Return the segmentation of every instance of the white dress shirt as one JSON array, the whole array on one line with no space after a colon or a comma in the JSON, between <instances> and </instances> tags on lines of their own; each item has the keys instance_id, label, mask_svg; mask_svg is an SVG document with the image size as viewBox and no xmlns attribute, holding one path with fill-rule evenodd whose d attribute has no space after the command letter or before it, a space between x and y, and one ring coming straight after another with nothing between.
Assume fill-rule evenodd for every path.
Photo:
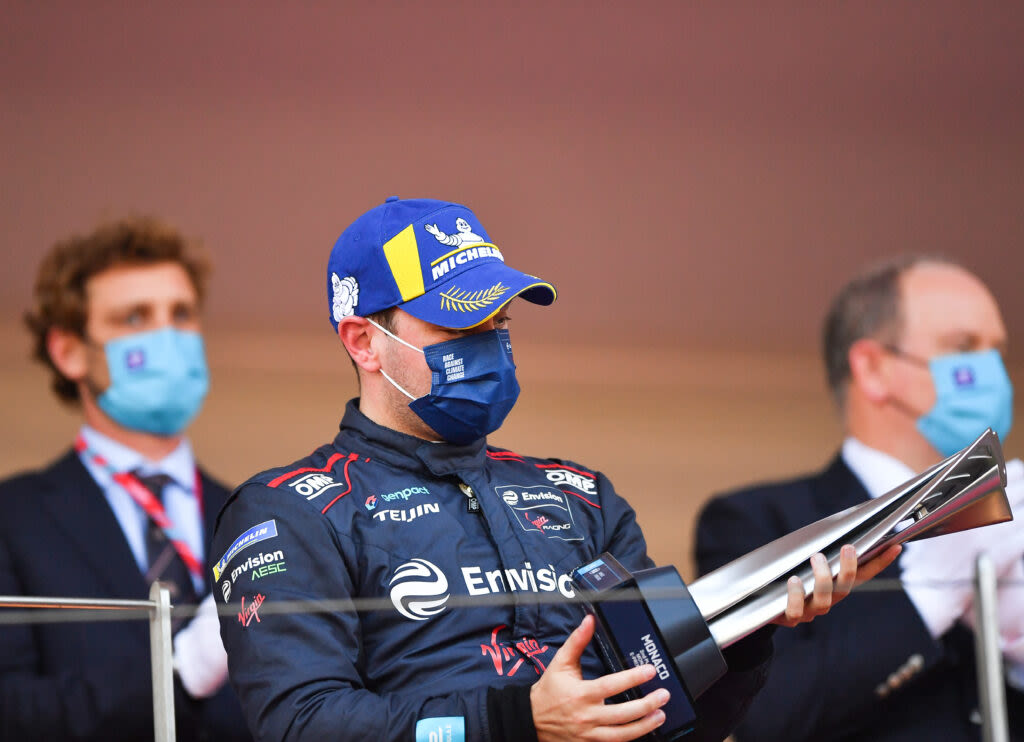
<instances>
[{"instance_id":1,"label":"white dress shirt","mask_svg":"<svg viewBox=\"0 0 1024 742\"><path fill-rule=\"evenodd\" d=\"M988 550L997 566L1001 583L998 593L1001 645L1007 665L1008 680L1017 687L1024 687L1024 557L1021 551L1024 546L1024 519L905 545L901 561L905 590L930 632L936 640L958 620L974 626L973 587L970 582L975 554ZM870 447L853 437L848 437L843 443L841 457L873 499L882 495L911 478L916 473L898 459ZM1018 459L1007 462L1007 493L1017 517L1024 516L1020 506L1024 501L1024 467ZM911 561L915 549L925 554L924 560ZM941 583L946 576L949 582L944 588Z\"/></svg>"},{"instance_id":2,"label":"white dress shirt","mask_svg":"<svg viewBox=\"0 0 1024 742\"><path fill-rule=\"evenodd\" d=\"M168 456L157 462L150 461L134 450L98 432L84 424L79 433L91 451L104 458L116 473L137 471L144 476L161 473L167 475L172 481L165 489L163 496L165 511L195 556L203 564L205 557L203 546L203 516L197 490L197 470L190 445L185 438ZM142 573L148 570L145 538L149 517L122 486L117 483L108 469L95 462L88 453L80 451L79 455L85 467L103 492ZM195 588L201 594L203 585L201 576L191 575Z\"/></svg>"}]
</instances>

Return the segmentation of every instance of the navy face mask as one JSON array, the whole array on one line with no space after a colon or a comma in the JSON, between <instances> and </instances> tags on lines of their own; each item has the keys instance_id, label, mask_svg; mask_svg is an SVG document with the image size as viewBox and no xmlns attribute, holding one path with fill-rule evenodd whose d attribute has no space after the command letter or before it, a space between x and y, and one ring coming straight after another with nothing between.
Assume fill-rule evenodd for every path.
<instances>
[{"instance_id":1,"label":"navy face mask","mask_svg":"<svg viewBox=\"0 0 1024 742\"><path fill-rule=\"evenodd\" d=\"M499 428L517 400L520 389L516 377L508 329L497 329L464 336L418 349L370 320L373 324L395 340L423 354L432 373L431 392L417 399L400 386L382 369L381 373L396 388L411 399L409 407L447 442L464 445L483 437Z\"/></svg>"}]
</instances>

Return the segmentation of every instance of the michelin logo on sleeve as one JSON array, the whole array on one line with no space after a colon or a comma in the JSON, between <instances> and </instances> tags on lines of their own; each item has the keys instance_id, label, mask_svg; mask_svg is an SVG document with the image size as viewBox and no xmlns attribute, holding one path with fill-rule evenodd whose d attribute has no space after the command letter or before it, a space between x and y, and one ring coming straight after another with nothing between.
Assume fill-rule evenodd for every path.
<instances>
[{"instance_id":1,"label":"michelin logo on sleeve","mask_svg":"<svg viewBox=\"0 0 1024 742\"><path fill-rule=\"evenodd\" d=\"M219 580L233 558L241 551L261 541L278 536L276 520L270 520L252 527L237 538L213 567L214 581Z\"/></svg>"}]
</instances>

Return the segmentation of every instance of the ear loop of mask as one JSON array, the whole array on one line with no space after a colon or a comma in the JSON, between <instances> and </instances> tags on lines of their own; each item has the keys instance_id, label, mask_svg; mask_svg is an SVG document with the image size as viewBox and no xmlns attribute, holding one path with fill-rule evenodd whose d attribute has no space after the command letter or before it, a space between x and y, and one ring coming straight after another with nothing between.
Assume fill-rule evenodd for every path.
<instances>
[{"instance_id":1,"label":"ear loop of mask","mask_svg":"<svg viewBox=\"0 0 1024 742\"><path fill-rule=\"evenodd\" d=\"M893 357L900 360L922 369L930 373L930 366L929 361L912 354L906 352L897 346L888 344L882 344L882 348ZM928 413L928 410L921 412L914 409L907 403L903 400L895 397L890 397L890 402L897 410L910 417L915 421Z\"/></svg>"},{"instance_id":2,"label":"ear loop of mask","mask_svg":"<svg viewBox=\"0 0 1024 742\"><path fill-rule=\"evenodd\" d=\"M371 319L367 318L368 322L391 338L411 349L423 353L425 352L421 349L403 340ZM410 399L414 401L419 398L412 395L390 377L381 366L380 372L394 387Z\"/></svg>"},{"instance_id":3,"label":"ear loop of mask","mask_svg":"<svg viewBox=\"0 0 1024 742\"><path fill-rule=\"evenodd\" d=\"M111 383L110 376L109 361L106 354L105 344L97 341L89 337L83 329L82 333L78 335L88 352L94 352L99 354L103 365L107 370L107 381L108 389ZM88 368L86 374L82 382L95 401L104 393L105 389L101 389L99 385Z\"/></svg>"}]
</instances>

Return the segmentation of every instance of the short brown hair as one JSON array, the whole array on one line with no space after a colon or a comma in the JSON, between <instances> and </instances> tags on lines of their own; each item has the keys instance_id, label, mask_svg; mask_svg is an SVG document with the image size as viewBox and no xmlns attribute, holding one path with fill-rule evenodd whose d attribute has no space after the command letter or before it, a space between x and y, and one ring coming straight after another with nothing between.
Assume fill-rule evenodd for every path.
<instances>
[{"instance_id":1,"label":"short brown hair","mask_svg":"<svg viewBox=\"0 0 1024 742\"><path fill-rule=\"evenodd\" d=\"M130 217L100 225L88 235L76 235L56 243L45 256L40 266L34 287L34 307L23 316L33 338L33 357L50 368L53 373L52 388L62 401L77 402L79 395L76 383L62 375L53 363L47 349L47 337L51 328L59 328L83 337L88 319L86 285L93 276L116 266L148 265L166 262L177 263L186 271L200 300L204 298L209 264L204 252L197 242L186 239L175 229L152 217Z\"/></svg>"},{"instance_id":2,"label":"short brown hair","mask_svg":"<svg viewBox=\"0 0 1024 742\"><path fill-rule=\"evenodd\" d=\"M909 270L924 264L935 264L962 267L957 263L942 256L924 255L901 255L872 266L848 282L840 291L832 302L824 323L822 335L823 356L828 384L837 403L842 407L845 402L846 391L851 375L849 353L853 344L862 338L874 338L886 344L898 344L901 338L903 325L902 309L901 278Z\"/></svg>"}]
</instances>

